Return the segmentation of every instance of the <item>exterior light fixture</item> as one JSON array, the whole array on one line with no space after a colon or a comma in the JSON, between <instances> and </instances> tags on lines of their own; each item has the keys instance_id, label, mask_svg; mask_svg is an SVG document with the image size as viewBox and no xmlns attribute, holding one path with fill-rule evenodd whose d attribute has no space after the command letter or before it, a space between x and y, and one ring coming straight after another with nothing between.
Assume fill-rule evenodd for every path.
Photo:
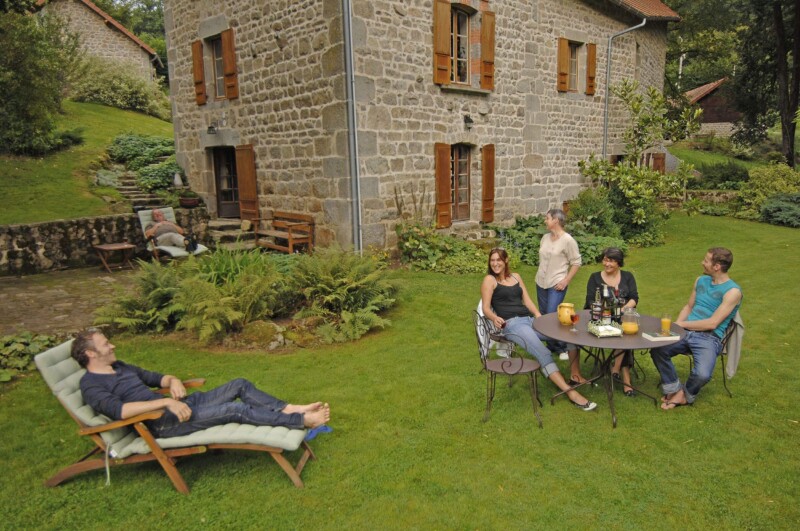
<instances>
[{"instance_id":1,"label":"exterior light fixture","mask_svg":"<svg viewBox=\"0 0 800 531\"><path fill-rule=\"evenodd\" d=\"M470 116L468 115L464 115L464 123L466 130L470 130L473 126L474 122Z\"/></svg>"},{"instance_id":2,"label":"exterior light fixture","mask_svg":"<svg viewBox=\"0 0 800 531\"><path fill-rule=\"evenodd\" d=\"M211 135L215 135L217 132L217 122L213 122L208 126L207 130L207 134Z\"/></svg>"}]
</instances>

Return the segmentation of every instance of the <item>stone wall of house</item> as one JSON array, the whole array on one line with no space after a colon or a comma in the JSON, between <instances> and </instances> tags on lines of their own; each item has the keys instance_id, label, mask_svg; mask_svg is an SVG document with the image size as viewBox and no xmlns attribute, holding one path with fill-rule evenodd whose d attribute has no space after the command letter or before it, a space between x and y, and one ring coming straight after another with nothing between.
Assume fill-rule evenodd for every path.
<instances>
[{"instance_id":1,"label":"stone wall of house","mask_svg":"<svg viewBox=\"0 0 800 531\"><path fill-rule=\"evenodd\" d=\"M178 161L187 173L193 189L201 193L214 214L216 207L212 147L248 144L254 145L261 212L266 216L273 208L315 215L317 243L324 245L334 240L348 241L350 216L346 126L343 99L340 0L279 0L261 3L239 0L227 2L195 2L191 0L165 1L165 19ZM208 102L200 107L195 101L192 71L191 42L227 28L234 28L239 86L239 99L216 99L212 77L213 67L210 51L206 45L205 65ZM215 135L208 135L205 130L213 123L218 127Z\"/></svg>"},{"instance_id":2,"label":"stone wall of house","mask_svg":"<svg viewBox=\"0 0 800 531\"><path fill-rule=\"evenodd\" d=\"M102 17L87 7L84 3L77 0L52 0L43 8L48 13L57 15L66 22L70 30L80 35L81 44L89 55L127 64L131 70L146 80L153 80L154 72L150 55L127 36L123 34L113 27L106 24Z\"/></svg>"},{"instance_id":3,"label":"stone wall of house","mask_svg":"<svg viewBox=\"0 0 800 531\"><path fill-rule=\"evenodd\" d=\"M447 90L433 83L432 2L428 0L353 0L353 40L364 245L391 246L396 242L393 229L399 218L396 196L403 200L405 213L431 218L435 201L434 143L471 145L470 176L470 223L480 220L481 186L481 148L489 143L496 146L495 221L509 224L515 216L539 213L576 195L583 183L576 163L602 150L607 37L641 21L605 0L462 0L476 11L470 31L479 33L482 13L488 9L496 13L495 88L492 92ZM165 0L165 10L178 160L189 176L192 188L203 192L211 205L215 188L210 148L221 145L254 144L261 213L277 208L311 213L317 218L317 242L351 243L345 92L343 78L341 0L280 0L264 4L245 1L207 2ZM209 53L205 57L208 104L195 104L190 44L208 27L235 28L240 92L238 100L215 100ZM662 87L666 38L665 23L653 23L615 40L611 83L635 77L645 86ZM579 91L564 94L556 91L557 38L597 45L596 95L585 96L586 46L579 51ZM621 153L621 133L625 124L618 101L611 105L609 154ZM204 131L213 123L219 127L213 138ZM464 116L475 122L470 130L465 127ZM473 51L473 68L478 68L477 51Z\"/></svg>"},{"instance_id":4,"label":"stone wall of house","mask_svg":"<svg viewBox=\"0 0 800 531\"><path fill-rule=\"evenodd\" d=\"M720 122L716 123L702 123L697 134L698 136L707 135L714 135L720 137L729 137L733 134L734 128L734 124L729 122Z\"/></svg>"},{"instance_id":5,"label":"stone wall of house","mask_svg":"<svg viewBox=\"0 0 800 531\"><path fill-rule=\"evenodd\" d=\"M35 274L53 270L100 265L100 261L92 248L93 245L128 241L136 246L135 255L145 259L151 254L147 251L142 228L137 214L120 214L98 217L61 220L23 225L0 225L0 276ZM183 227L190 227L199 240L208 243L208 212L203 208L191 209L175 209L176 221ZM112 260L120 259L116 255Z\"/></svg>"}]
</instances>

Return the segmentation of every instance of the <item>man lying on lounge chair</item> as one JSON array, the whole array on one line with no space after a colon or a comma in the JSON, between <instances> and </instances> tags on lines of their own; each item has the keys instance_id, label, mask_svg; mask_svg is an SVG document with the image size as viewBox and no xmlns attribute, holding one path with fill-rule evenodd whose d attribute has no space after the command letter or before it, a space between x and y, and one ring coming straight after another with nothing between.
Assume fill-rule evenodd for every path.
<instances>
[{"instance_id":1,"label":"man lying on lounge chair","mask_svg":"<svg viewBox=\"0 0 800 531\"><path fill-rule=\"evenodd\" d=\"M187 396L185 386L174 376L149 371L116 360L115 347L99 330L89 329L78 334L72 346L71 356L87 371L81 379L80 386L84 401L95 410L116 421L154 410L167 409L159 419L146 421L148 428L159 438L181 436L214 426L230 423L287 427L296 429L315 428L329 422L330 410L328 403L317 402L304 405L289 404L257 389L252 383L245 379L236 379L207 392L198 392ZM170 388L171 399L154 392L151 387Z\"/></svg>"}]
</instances>

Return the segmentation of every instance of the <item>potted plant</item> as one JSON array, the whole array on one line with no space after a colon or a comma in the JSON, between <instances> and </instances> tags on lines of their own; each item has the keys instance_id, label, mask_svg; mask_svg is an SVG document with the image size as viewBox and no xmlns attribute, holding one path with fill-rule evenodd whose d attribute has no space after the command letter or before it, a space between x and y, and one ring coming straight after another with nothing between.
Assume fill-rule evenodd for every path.
<instances>
[{"instance_id":1,"label":"potted plant","mask_svg":"<svg viewBox=\"0 0 800 531\"><path fill-rule=\"evenodd\" d=\"M181 207L186 208L193 208L198 206L200 202L200 196L195 192L187 188L180 191L178 197L179 203Z\"/></svg>"}]
</instances>

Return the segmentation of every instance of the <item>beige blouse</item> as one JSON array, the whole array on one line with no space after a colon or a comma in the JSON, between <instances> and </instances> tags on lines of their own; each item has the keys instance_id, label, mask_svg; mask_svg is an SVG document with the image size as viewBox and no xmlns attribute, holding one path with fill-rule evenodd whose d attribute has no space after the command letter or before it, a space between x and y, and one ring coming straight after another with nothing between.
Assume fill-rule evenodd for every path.
<instances>
[{"instance_id":1,"label":"beige blouse","mask_svg":"<svg viewBox=\"0 0 800 531\"><path fill-rule=\"evenodd\" d=\"M572 236L564 232L561 237L553 241L549 232L542 237L539 252L539 266L535 280L538 286L546 289L551 288L566 277L571 266L583 264L577 243Z\"/></svg>"}]
</instances>

